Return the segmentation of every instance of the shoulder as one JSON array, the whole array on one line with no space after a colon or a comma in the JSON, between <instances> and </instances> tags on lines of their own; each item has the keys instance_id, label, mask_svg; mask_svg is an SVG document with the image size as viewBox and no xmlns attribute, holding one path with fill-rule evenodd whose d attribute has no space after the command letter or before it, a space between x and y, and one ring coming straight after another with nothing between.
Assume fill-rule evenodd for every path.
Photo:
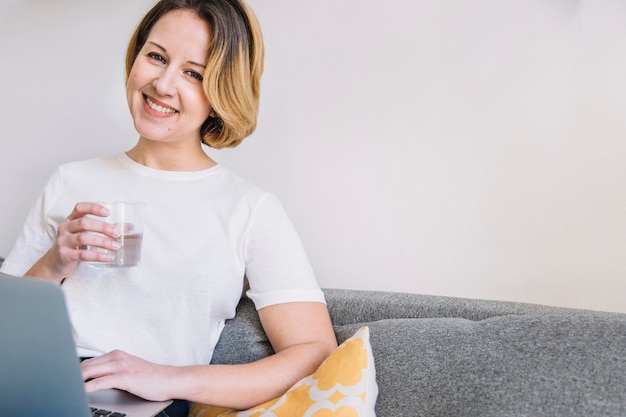
<instances>
[{"instance_id":1,"label":"shoulder","mask_svg":"<svg viewBox=\"0 0 626 417\"><path fill-rule=\"evenodd\" d=\"M69 175L84 175L88 173L93 173L95 170L112 169L120 166L118 155L110 155L106 156L101 156L88 159L69 162L61 165L57 168L57 172L62 176Z\"/></svg>"},{"instance_id":2,"label":"shoulder","mask_svg":"<svg viewBox=\"0 0 626 417\"><path fill-rule=\"evenodd\" d=\"M229 194L236 199L247 201L251 206L256 206L265 200L278 200L275 195L250 181L240 176L224 166L219 166L219 172L217 176L223 187L225 192Z\"/></svg>"},{"instance_id":3,"label":"shoulder","mask_svg":"<svg viewBox=\"0 0 626 417\"><path fill-rule=\"evenodd\" d=\"M106 156L82 160L69 162L59 165L49 176L43 191L45 195L55 194L68 186L73 189L79 189L86 184L94 183L94 178L101 172L111 172L111 168L115 163L115 156Z\"/></svg>"},{"instance_id":4,"label":"shoulder","mask_svg":"<svg viewBox=\"0 0 626 417\"><path fill-rule=\"evenodd\" d=\"M281 223L286 221L288 217L281 200L275 193L271 192L236 174L227 168L221 167L218 175L220 184L212 198L214 202L221 202L220 206L228 212L232 219L240 219L248 224L248 229L252 228L256 230L259 224L266 224Z\"/></svg>"}]
</instances>

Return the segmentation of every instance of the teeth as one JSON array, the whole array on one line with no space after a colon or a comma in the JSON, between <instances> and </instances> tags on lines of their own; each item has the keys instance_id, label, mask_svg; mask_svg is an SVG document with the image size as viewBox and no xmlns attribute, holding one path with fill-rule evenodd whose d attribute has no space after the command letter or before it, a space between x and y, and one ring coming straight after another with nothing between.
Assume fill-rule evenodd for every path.
<instances>
[{"instance_id":1,"label":"teeth","mask_svg":"<svg viewBox=\"0 0 626 417\"><path fill-rule=\"evenodd\" d=\"M150 98L146 96L146 101L150 108L154 110L162 113L171 114L176 112L176 110L169 108L161 106L153 102Z\"/></svg>"}]
</instances>

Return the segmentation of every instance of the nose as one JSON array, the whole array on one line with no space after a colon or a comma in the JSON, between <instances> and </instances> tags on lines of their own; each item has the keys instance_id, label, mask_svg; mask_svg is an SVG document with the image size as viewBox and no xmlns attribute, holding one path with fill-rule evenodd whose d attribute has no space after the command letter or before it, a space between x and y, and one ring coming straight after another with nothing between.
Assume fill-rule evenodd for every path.
<instances>
[{"instance_id":1,"label":"nose","mask_svg":"<svg viewBox=\"0 0 626 417\"><path fill-rule=\"evenodd\" d=\"M158 94L162 96L170 96L174 95L175 89L175 73L170 67L166 67L157 75L153 81L153 86Z\"/></svg>"}]
</instances>

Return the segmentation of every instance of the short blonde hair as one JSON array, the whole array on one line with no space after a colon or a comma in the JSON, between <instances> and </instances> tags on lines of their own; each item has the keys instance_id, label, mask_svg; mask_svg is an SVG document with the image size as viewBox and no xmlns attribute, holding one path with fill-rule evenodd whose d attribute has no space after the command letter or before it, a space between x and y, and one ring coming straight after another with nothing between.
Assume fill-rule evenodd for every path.
<instances>
[{"instance_id":1,"label":"short blonde hair","mask_svg":"<svg viewBox=\"0 0 626 417\"><path fill-rule=\"evenodd\" d=\"M176 10L189 10L208 22L212 35L208 59L203 82L203 89L216 115L208 118L201 127L201 141L212 148L236 147L256 129L260 98L260 79L263 71L264 47L260 26L251 8L242 0L160 0L142 19L131 38L127 47L125 66L127 81L132 67L154 24L168 12Z\"/></svg>"}]
</instances>

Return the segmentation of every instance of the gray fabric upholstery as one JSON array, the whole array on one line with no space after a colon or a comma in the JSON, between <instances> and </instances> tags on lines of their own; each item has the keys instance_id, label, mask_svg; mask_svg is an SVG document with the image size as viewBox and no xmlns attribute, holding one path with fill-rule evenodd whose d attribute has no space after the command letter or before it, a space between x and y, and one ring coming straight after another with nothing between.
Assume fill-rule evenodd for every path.
<instances>
[{"instance_id":1,"label":"gray fabric upholstery","mask_svg":"<svg viewBox=\"0 0 626 417\"><path fill-rule=\"evenodd\" d=\"M429 296L399 293L346 290L324 290L339 343L349 337L362 325L368 325L375 360L379 393L376 409L378 417L417 416L626 416L626 315L516 303ZM236 318L228 322L214 353L214 363L244 363L270 355L272 351L250 300L242 298Z\"/></svg>"}]
</instances>

